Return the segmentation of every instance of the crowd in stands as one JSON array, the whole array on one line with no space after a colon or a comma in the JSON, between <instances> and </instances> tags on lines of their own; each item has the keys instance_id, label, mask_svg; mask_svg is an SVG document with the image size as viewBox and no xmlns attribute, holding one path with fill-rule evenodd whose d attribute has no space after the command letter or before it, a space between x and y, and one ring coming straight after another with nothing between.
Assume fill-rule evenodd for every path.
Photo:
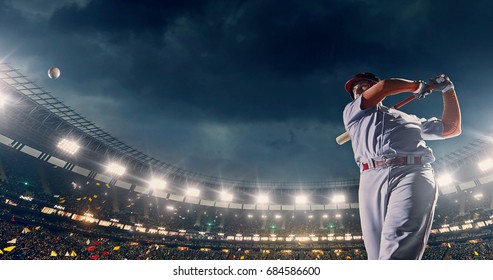
<instances>
[{"instance_id":1,"label":"crowd in stands","mask_svg":"<svg viewBox=\"0 0 493 280\"><path fill-rule=\"evenodd\" d=\"M67 260L71 259L80 260L164 260L168 259L179 260L362 260L366 259L366 251L361 248L305 249L283 249L273 245L262 248L245 248L234 246L219 248L206 246L200 247L200 243L193 246L188 246L179 243L171 246L165 244L139 240L132 241L107 237L98 237L93 234L87 235L68 230L56 230L43 226L29 225L13 219L9 220L1 219L0 224L0 260ZM422 260L493 260L493 239L457 243L453 242L444 244L428 246Z\"/></svg>"},{"instance_id":2,"label":"crowd in stands","mask_svg":"<svg viewBox=\"0 0 493 280\"><path fill-rule=\"evenodd\" d=\"M450 260L455 260L459 259L466 260L493 260L493 242L490 238L490 240L476 240L472 242L463 243L459 243L452 245L445 255L443 259Z\"/></svg>"},{"instance_id":3,"label":"crowd in stands","mask_svg":"<svg viewBox=\"0 0 493 280\"><path fill-rule=\"evenodd\" d=\"M359 217L357 209L347 209L343 211L328 213L305 211L246 211L238 209L228 209L164 201L157 201L154 197L127 191L125 195L125 201L119 200L118 204L124 206L113 212L113 199L109 193L114 190L99 182L82 185L62 180L58 181L65 185L65 190L61 189L55 193L49 194L44 193L39 186L31 183L24 185L20 179L15 179L0 181L0 194L19 204L34 207L39 210L44 206L51 206L58 205L63 207L65 211L82 215L86 213L96 214L98 218L108 220L115 219L128 224L144 224L149 227L163 227L177 231L181 229L191 229L204 232L234 234L241 233L246 235L259 234L342 234L349 232L357 234L361 232L359 225ZM155 208L157 205L161 210L157 215L143 214L145 207ZM34 198L28 203L18 198L22 195ZM342 217L336 217L337 213Z\"/></svg>"}]
</instances>

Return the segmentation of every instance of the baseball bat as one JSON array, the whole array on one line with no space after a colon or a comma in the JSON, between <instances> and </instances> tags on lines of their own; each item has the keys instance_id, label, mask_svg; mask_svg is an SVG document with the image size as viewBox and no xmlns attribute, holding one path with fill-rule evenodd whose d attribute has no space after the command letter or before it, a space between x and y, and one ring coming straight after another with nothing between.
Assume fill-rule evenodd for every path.
<instances>
[{"instance_id":1,"label":"baseball bat","mask_svg":"<svg viewBox=\"0 0 493 280\"><path fill-rule=\"evenodd\" d=\"M336 140L336 142L340 145L342 145L351 139L347 131L337 137ZM391 107L393 109L397 109L405 105L416 98L416 96L414 95L412 95L398 103Z\"/></svg>"}]
</instances>

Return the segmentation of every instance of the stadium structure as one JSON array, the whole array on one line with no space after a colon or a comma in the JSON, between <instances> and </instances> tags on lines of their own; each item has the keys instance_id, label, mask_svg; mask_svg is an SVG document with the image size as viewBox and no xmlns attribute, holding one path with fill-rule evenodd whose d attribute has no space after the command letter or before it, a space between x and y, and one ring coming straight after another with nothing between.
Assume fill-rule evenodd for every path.
<instances>
[{"instance_id":1,"label":"stadium structure","mask_svg":"<svg viewBox=\"0 0 493 280\"><path fill-rule=\"evenodd\" d=\"M165 259L171 255L180 259L236 258L351 259L365 258L359 219L357 198L358 179L341 181L307 182L272 182L225 179L186 170L166 163L125 144L82 116L26 77L11 65L2 63L0 67L0 204L2 224L14 232L19 229L12 223L19 224L23 234L34 234L33 229L46 229L66 237L78 236L87 241L87 248L58 244L57 250L32 256L16 253L12 240L17 240L15 233L5 231L0 242L1 258L70 258L76 256L95 259L95 251L103 239L115 249L120 247L145 245L144 253L131 255L119 254L119 258L152 258ZM464 252L469 249L471 258L493 258L493 248L489 243L493 234L493 191L493 159L488 158L489 139L487 135L434 162L439 182L439 197L429 246L425 258L433 259L454 258L467 258L453 251ZM112 258L107 247L97 258ZM194 252L186 255L183 251Z\"/></svg>"}]
</instances>

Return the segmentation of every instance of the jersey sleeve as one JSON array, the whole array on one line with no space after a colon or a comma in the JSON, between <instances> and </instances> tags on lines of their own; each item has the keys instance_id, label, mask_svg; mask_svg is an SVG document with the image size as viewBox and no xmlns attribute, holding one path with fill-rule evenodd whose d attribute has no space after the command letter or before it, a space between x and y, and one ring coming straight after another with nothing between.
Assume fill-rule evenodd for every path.
<instances>
[{"instance_id":1,"label":"jersey sleeve","mask_svg":"<svg viewBox=\"0 0 493 280\"><path fill-rule=\"evenodd\" d=\"M432 118L428 119L423 119L425 118L420 119L421 123L421 134L424 140L441 140L446 138L444 137L443 136L443 121L435 117Z\"/></svg>"},{"instance_id":2,"label":"jersey sleeve","mask_svg":"<svg viewBox=\"0 0 493 280\"><path fill-rule=\"evenodd\" d=\"M343 113L343 119L346 131L347 130L349 130L349 126L350 127L364 116L371 113L375 106L373 107L368 108L364 109L361 109L361 106L362 98L360 97L347 104L346 106Z\"/></svg>"}]
</instances>

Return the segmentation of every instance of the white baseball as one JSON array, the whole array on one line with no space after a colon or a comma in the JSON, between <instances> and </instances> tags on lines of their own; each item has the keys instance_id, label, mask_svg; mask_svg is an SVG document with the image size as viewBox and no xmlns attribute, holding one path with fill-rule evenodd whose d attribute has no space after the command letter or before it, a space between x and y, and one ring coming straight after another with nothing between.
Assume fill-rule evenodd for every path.
<instances>
[{"instance_id":1,"label":"white baseball","mask_svg":"<svg viewBox=\"0 0 493 280\"><path fill-rule=\"evenodd\" d=\"M55 66L51 67L48 71L48 76L52 79L56 79L60 76L60 72L61 73L59 68Z\"/></svg>"}]
</instances>

